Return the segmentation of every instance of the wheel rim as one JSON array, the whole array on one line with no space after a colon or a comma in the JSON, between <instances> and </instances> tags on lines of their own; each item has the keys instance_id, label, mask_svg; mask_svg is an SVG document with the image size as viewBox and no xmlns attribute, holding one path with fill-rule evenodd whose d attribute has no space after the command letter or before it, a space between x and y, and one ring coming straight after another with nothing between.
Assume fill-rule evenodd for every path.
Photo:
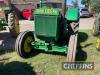
<instances>
[{"instance_id":1,"label":"wheel rim","mask_svg":"<svg viewBox=\"0 0 100 75\"><path fill-rule=\"evenodd\" d=\"M24 43L24 49L26 53L30 53L31 51L31 49L30 45L33 40L34 39L30 36L28 37L27 37Z\"/></svg>"},{"instance_id":2,"label":"wheel rim","mask_svg":"<svg viewBox=\"0 0 100 75\"><path fill-rule=\"evenodd\" d=\"M99 48L100 40L100 38L97 38L96 43L96 48Z\"/></svg>"}]
</instances>

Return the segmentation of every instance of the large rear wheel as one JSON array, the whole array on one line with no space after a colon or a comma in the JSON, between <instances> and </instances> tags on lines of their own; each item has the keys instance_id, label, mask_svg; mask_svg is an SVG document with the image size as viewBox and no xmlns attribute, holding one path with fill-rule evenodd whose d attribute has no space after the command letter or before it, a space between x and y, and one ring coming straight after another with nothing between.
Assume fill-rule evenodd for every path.
<instances>
[{"instance_id":1,"label":"large rear wheel","mask_svg":"<svg viewBox=\"0 0 100 75\"><path fill-rule=\"evenodd\" d=\"M32 53L31 42L35 41L34 40L34 36L32 32L30 31L27 31L20 33L17 39L16 38L15 49L17 51L18 55L24 58L26 58L30 57Z\"/></svg>"},{"instance_id":2,"label":"large rear wheel","mask_svg":"<svg viewBox=\"0 0 100 75\"><path fill-rule=\"evenodd\" d=\"M72 29L70 30L72 30L70 35L68 47L67 60L67 62L74 62L75 60L76 54L77 44L78 30L78 23L73 23L75 22L71 23L70 25Z\"/></svg>"},{"instance_id":3,"label":"large rear wheel","mask_svg":"<svg viewBox=\"0 0 100 75\"><path fill-rule=\"evenodd\" d=\"M19 21L17 15L13 12L14 13L9 13L8 16L8 22L9 30L12 36L13 37L17 37L20 31L19 26Z\"/></svg>"}]
</instances>

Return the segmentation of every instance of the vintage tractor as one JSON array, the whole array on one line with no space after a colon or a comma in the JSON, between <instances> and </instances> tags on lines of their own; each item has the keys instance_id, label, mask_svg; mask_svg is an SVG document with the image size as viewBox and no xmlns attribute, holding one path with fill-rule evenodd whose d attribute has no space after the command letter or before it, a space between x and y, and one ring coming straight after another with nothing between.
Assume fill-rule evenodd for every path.
<instances>
[{"instance_id":1,"label":"vintage tractor","mask_svg":"<svg viewBox=\"0 0 100 75\"><path fill-rule=\"evenodd\" d=\"M94 22L93 29L93 36L97 37L96 42L96 48L99 52L100 50L100 13L96 14L98 16L95 16L96 18Z\"/></svg>"},{"instance_id":2,"label":"vintage tractor","mask_svg":"<svg viewBox=\"0 0 100 75\"><path fill-rule=\"evenodd\" d=\"M16 16L15 12L12 11L10 7L1 7L0 10L0 31L2 31L6 29L5 26L8 26L9 28L9 30L11 34L13 37L17 37L17 36L19 32L19 23L17 15Z\"/></svg>"},{"instance_id":3,"label":"vintage tractor","mask_svg":"<svg viewBox=\"0 0 100 75\"><path fill-rule=\"evenodd\" d=\"M28 31L27 31L20 33L16 40L15 47L16 52L17 50L18 55L24 58L30 57L32 52L33 53L35 52L33 51L42 50L48 52L55 52L66 53L67 55L67 61L69 61L70 62L75 60L76 51L77 43L78 27L79 19L79 15L78 8L68 8L66 11L66 0L64 0L61 4L62 9L61 7L61 9L48 6L42 6L44 5L41 0L40 1L40 7L39 9L35 9L34 12L34 16L35 30L34 32Z\"/></svg>"}]
</instances>

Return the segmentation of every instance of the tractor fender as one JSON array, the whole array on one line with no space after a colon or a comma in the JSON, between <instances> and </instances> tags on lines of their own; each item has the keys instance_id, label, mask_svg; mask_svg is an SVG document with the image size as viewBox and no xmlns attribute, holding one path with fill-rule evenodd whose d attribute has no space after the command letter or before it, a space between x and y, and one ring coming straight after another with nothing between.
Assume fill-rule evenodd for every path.
<instances>
[{"instance_id":1,"label":"tractor fender","mask_svg":"<svg viewBox=\"0 0 100 75\"><path fill-rule=\"evenodd\" d=\"M78 21L79 19L79 12L78 8L68 8L68 10L66 12L65 18L69 21Z\"/></svg>"}]
</instances>

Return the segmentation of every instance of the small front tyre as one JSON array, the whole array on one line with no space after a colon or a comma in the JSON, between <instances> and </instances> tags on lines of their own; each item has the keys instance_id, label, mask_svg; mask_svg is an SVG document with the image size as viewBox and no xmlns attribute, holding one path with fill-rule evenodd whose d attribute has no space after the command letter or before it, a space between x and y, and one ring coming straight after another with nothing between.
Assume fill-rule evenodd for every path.
<instances>
[{"instance_id":1,"label":"small front tyre","mask_svg":"<svg viewBox=\"0 0 100 75\"><path fill-rule=\"evenodd\" d=\"M27 58L31 56L32 54L31 42L35 41L34 40L34 36L32 32L30 31L26 31L21 33L20 33L16 40L15 47L15 51L16 49L17 53L20 57Z\"/></svg>"}]
</instances>

